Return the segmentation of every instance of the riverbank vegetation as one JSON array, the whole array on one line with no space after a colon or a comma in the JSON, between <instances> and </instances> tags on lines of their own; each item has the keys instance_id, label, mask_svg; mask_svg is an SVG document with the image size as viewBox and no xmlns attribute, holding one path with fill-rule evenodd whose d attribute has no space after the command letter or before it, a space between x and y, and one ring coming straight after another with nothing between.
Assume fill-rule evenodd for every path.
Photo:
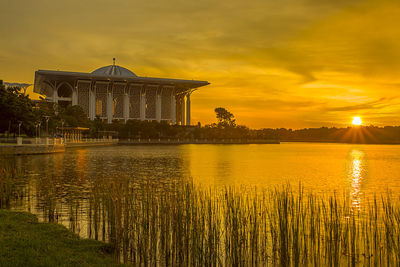
<instances>
[{"instance_id":1,"label":"riverbank vegetation","mask_svg":"<svg viewBox=\"0 0 400 267\"><path fill-rule=\"evenodd\" d=\"M112 256L110 246L98 241L86 239L80 239L78 236L59 224L53 223L39 223L34 215L28 213L3 210L0 210L0 266L122 266Z\"/></svg>"},{"instance_id":2,"label":"riverbank vegetation","mask_svg":"<svg viewBox=\"0 0 400 267\"><path fill-rule=\"evenodd\" d=\"M78 232L84 230L88 237L108 243L116 259L138 266L168 265L173 266L244 266L267 265L298 266L310 265L319 266L372 266L391 265L396 266L400 264L400 198L389 194L363 201L360 205L353 206L349 194L316 194L303 189L286 186L269 189L228 186L224 187L212 187L196 185L188 181L178 180L160 183L156 181L138 181L129 177L97 177L88 181L86 190L72 191L73 185L63 189L57 178L45 175L37 178L34 189L26 190L12 185L17 179L6 179L1 183L0 194L6 207L23 206L28 200L41 205L35 209L45 221L67 222L71 230Z\"/></svg>"},{"instance_id":3,"label":"riverbank vegetation","mask_svg":"<svg viewBox=\"0 0 400 267\"><path fill-rule=\"evenodd\" d=\"M6 87L0 83L0 136L7 137L19 135L34 137L40 135L44 136L47 128L49 136L53 136L57 132L57 128L64 126L70 126L75 127L79 126L84 127L91 127L91 124L82 108L78 106L72 106L64 107L44 100L36 101L31 100L28 95L26 95L17 87Z\"/></svg>"},{"instance_id":4,"label":"riverbank vegetation","mask_svg":"<svg viewBox=\"0 0 400 267\"><path fill-rule=\"evenodd\" d=\"M367 266L396 265L400 264L400 212L398 202L390 197L375 199L365 205L362 210L354 209L348 199L335 196L323 197L285 187L265 191L251 190L240 190L230 187L222 189L199 189L191 184L179 185L170 190L157 191L152 188L145 188L136 192L124 179L116 179L109 183L96 182L92 190L91 205L90 224L95 237L104 235L121 255L125 262L131 262L135 265L154 265L161 262L166 265L179 266L251 266L266 265L299 266L311 265L318 266Z\"/></svg>"}]
</instances>

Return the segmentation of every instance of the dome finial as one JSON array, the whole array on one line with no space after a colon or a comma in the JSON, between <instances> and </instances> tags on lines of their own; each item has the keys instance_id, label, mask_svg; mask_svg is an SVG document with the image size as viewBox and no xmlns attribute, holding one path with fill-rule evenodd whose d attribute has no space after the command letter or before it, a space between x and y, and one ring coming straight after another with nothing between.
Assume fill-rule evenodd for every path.
<instances>
[{"instance_id":1,"label":"dome finial","mask_svg":"<svg viewBox=\"0 0 400 267\"><path fill-rule=\"evenodd\" d=\"M115 60L116 60L114 56L113 61L113 65L115 65Z\"/></svg>"}]
</instances>

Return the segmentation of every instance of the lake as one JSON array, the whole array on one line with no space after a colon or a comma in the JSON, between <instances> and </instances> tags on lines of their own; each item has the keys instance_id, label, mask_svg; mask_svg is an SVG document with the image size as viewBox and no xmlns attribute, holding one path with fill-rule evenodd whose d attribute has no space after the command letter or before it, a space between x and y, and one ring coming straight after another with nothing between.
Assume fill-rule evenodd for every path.
<instances>
[{"instance_id":1,"label":"lake","mask_svg":"<svg viewBox=\"0 0 400 267\"><path fill-rule=\"evenodd\" d=\"M279 145L272 144L252 145L162 145L94 147L81 149L68 149L66 153L43 155L20 156L7 160L25 175L14 182L22 189L23 197L11 205L16 209L28 210L36 214L44 221L48 216L47 211L49 205L53 205L56 211L58 222L70 223L66 214L71 211L71 206L76 205L76 214L81 217L86 211L89 188L96 178L109 179L118 176L126 177L138 187L152 184L162 189L170 184L190 179L196 184L218 186L232 185L243 187L271 188L289 184L297 188L300 182L305 191L311 191L317 194L335 194L349 196L354 207L360 207L366 197L372 198L375 194L379 196L389 191L395 194L400 193L400 155L399 146L391 145L363 145L312 143L283 143ZM85 227L80 226L77 231L86 236ZM57 199L54 204L51 199Z\"/></svg>"}]
</instances>

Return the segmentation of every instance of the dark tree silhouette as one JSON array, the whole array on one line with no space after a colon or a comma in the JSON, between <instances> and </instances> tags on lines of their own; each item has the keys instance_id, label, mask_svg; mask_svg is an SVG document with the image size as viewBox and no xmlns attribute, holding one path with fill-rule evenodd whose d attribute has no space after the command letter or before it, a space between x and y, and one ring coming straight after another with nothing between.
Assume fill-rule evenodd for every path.
<instances>
[{"instance_id":1,"label":"dark tree silhouette","mask_svg":"<svg viewBox=\"0 0 400 267\"><path fill-rule=\"evenodd\" d=\"M235 127L236 125L235 119L233 114L224 108L220 107L219 107L215 109L216 116L218 121L218 126L223 128L228 127Z\"/></svg>"},{"instance_id":2,"label":"dark tree silhouette","mask_svg":"<svg viewBox=\"0 0 400 267\"><path fill-rule=\"evenodd\" d=\"M76 105L74 106L69 106L61 112L60 117L60 118L65 120L65 126L69 126L76 127L80 126L81 127L85 127L89 126L89 120L82 107Z\"/></svg>"},{"instance_id":3,"label":"dark tree silhouette","mask_svg":"<svg viewBox=\"0 0 400 267\"><path fill-rule=\"evenodd\" d=\"M34 106L32 102L29 97L20 92L20 88L16 87L10 87L6 88L1 83L0 88L0 132L5 132L12 133L16 134L18 130L18 123L22 121L21 129L21 133L32 134L34 133L34 122L36 117L33 108Z\"/></svg>"}]
</instances>

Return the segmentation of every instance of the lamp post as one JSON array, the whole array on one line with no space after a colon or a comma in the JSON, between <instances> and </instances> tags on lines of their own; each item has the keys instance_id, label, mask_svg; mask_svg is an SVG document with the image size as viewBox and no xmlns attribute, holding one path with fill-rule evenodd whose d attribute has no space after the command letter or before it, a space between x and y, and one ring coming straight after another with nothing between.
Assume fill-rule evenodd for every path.
<instances>
[{"instance_id":1,"label":"lamp post","mask_svg":"<svg viewBox=\"0 0 400 267\"><path fill-rule=\"evenodd\" d=\"M35 123L35 127L36 141L35 143L37 144L38 142L38 137L40 141L40 127L41 123L40 121L36 121Z\"/></svg>"},{"instance_id":2,"label":"lamp post","mask_svg":"<svg viewBox=\"0 0 400 267\"><path fill-rule=\"evenodd\" d=\"M17 143L18 147L20 145L22 145L22 140L21 133L20 129L22 124L22 121L18 121L18 137L15 139L17 139Z\"/></svg>"},{"instance_id":3,"label":"lamp post","mask_svg":"<svg viewBox=\"0 0 400 267\"><path fill-rule=\"evenodd\" d=\"M46 120L46 139L48 136L48 123L50 116L44 116L44 117Z\"/></svg>"},{"instance_id":4,"label":"lamp post","mask_svg":"<svg viewBox=\"0 0 400 267\"><path fill-rule=\"evenodd\" d=\"M22 126L22 121L20 121L18 122L19 134L19 138L21 136L20 132L21 124Z\"/></svg>"}]
</instances>

